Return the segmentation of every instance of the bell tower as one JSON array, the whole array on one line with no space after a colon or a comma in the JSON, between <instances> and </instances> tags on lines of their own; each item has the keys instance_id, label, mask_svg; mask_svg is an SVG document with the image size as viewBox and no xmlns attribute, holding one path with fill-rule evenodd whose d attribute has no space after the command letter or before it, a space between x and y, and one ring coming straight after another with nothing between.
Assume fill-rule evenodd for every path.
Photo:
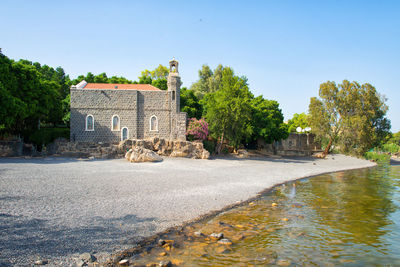
<instances>
[{"instance_id":1,"label":"bell tower","mask_svg":"<svg viewBox=\"0 0 400 267\"><path fill-rule=\"evenodd\" d=\"M170 69L169 74L167 79L167 83L168 91L170 92L171 110L173 110L177 113L181 112L180 111L180 92L181 80L179 75L178 68L179 63L173 58L169 63Z\"/></svg>"}]
</instances>

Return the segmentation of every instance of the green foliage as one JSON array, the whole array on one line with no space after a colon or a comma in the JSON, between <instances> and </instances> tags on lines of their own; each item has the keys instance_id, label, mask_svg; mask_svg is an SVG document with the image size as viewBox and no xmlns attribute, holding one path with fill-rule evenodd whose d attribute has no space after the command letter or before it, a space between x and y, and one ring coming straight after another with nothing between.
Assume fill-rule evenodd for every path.
<instances>
[{"instance_id":1,"label":"green foliage","mask_svg":"<svg viewBox=\"0 0 400 267\"><path fill-rule=\"evenodd\" d=\"M292 132L296 132L296 130L299 126L300 127L303 129L310 126L309 117L310 116L304 113L297 114L299 113L295 113L293 116L293 118L288 121L288 129L289 133Z\"/></svg>"},{"instance_id":2,"label":"green foliage","mask_svg":"<svg viewBox=\"0 0 400 267\"><path fill-rule=\"evenodd\" d=\"M362 85L344 80L341 84L337 85L333 82L328 82L321 84L319 94L320 98L312 97L309 106L310 120L310 125L314 133L321 139L325 138L330 140L326 150L329 150L331 144L338 140L341 152L348 154L363 155L371 148L377 146L385 139L389 132L390 126L390 121L385 117L387 109L385 103L385 99L381 97L373 86L367 83Z\"/></svg>"},{"instance_id":3,"label":"green foliage","mask_svg":"<svg viewBox=\"0 0 400 267\"><path fill-rule=\"evenodd\" d=\"M228 67L223 69L222 74L222 80L219 89L214 92L206 94L202 100L204 111L204 115L209 125L211 134L215 139L220 140L220 148L225 137L236 150L243 139L247 136L252 134L252 129L250 124L251 116L251 100L253 96L248 88L246 77L240 77L236 76L231 68Z\"/></svg>"},{"instance_id":4,"label":"green foliage","mask_svg":"<svg viewBox=\"0 0 400 267\"><path fill-rule=\"evenodd\" d=\"M388 143L396 144L400 145L400 130L399 132L392 134L387 142Z\"/></svg>"},{"instance_id":5,"label":"green foliage","mask_svg":"<svg viewBox=\"0 0 400 267\"><path fill-rule=\"evenodd\" d=\"M392 154L400 152L400 145L399 145L392 143L386 143L388 144L384 144L381 149L384 152L392 153Z\"/></svg>"},{"instance_id":6,"label":"green foliage","mask_svg":"<svg viewBox=\"0 0 400 267\"><path fill-rule=\"evenodd\" d=\"M0 58L0 93L1 97L0 102L0 127L2 135L24 133L28 135L36 129L39 123L52 124L60 123L63 116L61 102L62 96L65 92L66 83L68 79L62 68L53 69L46 65L42 66L38 63L33 63L26 60L14 61L9 59L1 53Z\"/></svg>"},{"instance_id":7,"label":"green foliage","mask_svg":"<svg viewBox=\"0 0 400 267\"><path fill-rule=\"evenodd\" d=\"M216 144L214 140L203 140L203 145L204 149L206 149L209 153L210 151L210 154L214 153L215 151Z\"/></svg>"},{"instance_id":8,"label":"green foliage","mask_svg":"<svg viewBox=\"0 0 400 267\"><path fill-rule=\"evenodd\" d=\"M388 154L375 151L369 151L365 153L364 156L367 160L371 160L377 162L389 162L390 160L390 155Z\"/></svg>"},{"instance_id":9,"label":"green foliage","mask_svg":"<svg viewBox=\"0 0 400 267\"><path fill-rule=\"evenodd\" d=\"M89 83L110 83L125 84L129 84L133 83L132 81L127 79L124 77L113 76L109 78L106 73L101 73L97 75L92 74L94 73L88 72L86 76L82 75L79 76L75 79L69 82L69 85L75 85L84 80Z\"/></svg>"},{"instance_id":10,"label":"green foliage","mask_svg":"<svg viewBox=\"0 0 400 267\"><path fill-rule=\"evenodd\" d=\"M194 93L197 98L201 100L204 96L208 93L216 92L221 86L222 78L222 74L225 67L221 66L223 65L218 65L214 72L213 72L208 65L203 65L201 70L199 72L199 79L197 82L193 83L190 89L193 90Z\"/></svg>"},{"instance_id":11,"label":"green foliage","mask_svg":"<svg viewBox=\"0 0 400 267\"><path fill-rule=\"evenodd\" d=\"M252 99L251 102L251 124L253 133L250 138L254 141L260 138L264 139L267 143L271 143L282 139L286 139L288 135L287 125L283 121L284 117L277 101L264 99L261 95L257 97Z\"/></svg>"},{"instance_id":12,"label":"green foliage","mask_svg":"<svg viewBox=\"0 0 400 267\"><path fill-rule=\"evenodd\" d=\"M162 90L167 90L167 78L169 73L169 69L166 67L160 64L158 67L151 71L147 70L147 69L141 72L141 76L137 78L139 79L139 84L151 84L156 87Z\"/></svg>"},{"instance_id":13,"label":"green foliage","mask_svg":"<svg viewBox=\"0 0 400 267\"><path fill-rule=\"evenodd\" d=\"M70 131L69 128L42 128L39 130L37 130L30 135L28 141L31 142L37 146L40 151L43 145L45 146L53 141L58 138L62 138L69 139L70 135Z\"/></svg>"},{"instance_id":14,"label":"green foliage","mask_svg":"<svg viewBox=\"0 0 400 267\"><path fill-rule=\"evenodd\" d=\"M181 110L182 112L186 112L188 114L188 118L193 118L200 119L202 115L203 111L203 108L199 101L199 100L195 95L193 91L194 90L190 90L185 87L182 87L180 91L180 104Z\"/></svg>"}]
</instances>

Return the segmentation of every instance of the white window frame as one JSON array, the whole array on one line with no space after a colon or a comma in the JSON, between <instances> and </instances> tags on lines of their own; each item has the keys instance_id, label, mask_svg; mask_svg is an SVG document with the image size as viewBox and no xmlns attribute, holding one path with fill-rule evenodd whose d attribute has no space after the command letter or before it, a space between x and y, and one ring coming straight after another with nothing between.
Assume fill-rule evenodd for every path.
<instances>
[{"instance_id":1,"label":"white window frame","mask_svg":"<svg viewBox=\"0 0 400 267\"><path fill-rule=\"evenodd\" d=\"M129 131L128 127L122 127L121 130L121 141L125 140L123 138L123 130L126 129L127 131L127 139L129 139Z\"/></svg>"},{"instance_id":2,"label":"white window frame","mask_svg":"<svg viewBox=\"0 0 400 267\"><path fill-rule=\"evenodd\" d=\"M85 131L94 131L94 127L95 123L94 125L95 119L94 121L94 116L90 114L88 114L85 118ZM88 127L87 121L88 117L92 117L92 121L93 127L92 129L88 129L87 125Z\"/></svg>"},{"instance_id":3,"label":"white window frame","mask_svg":"<svg viewBox=\"0 0 400 267\"><path fill-rule=\"evenodd\" d=\"M149 122L149 126L150 132L158 132L158 119L156 115L152 115L150 118ZM156 118L156 129L152 129L152 125L151 122L153 117Z\"/></svg>"},{"instance_id":4,"label":"white window frame","mask_svg":"<svg viewBox=\"0 0 400 267\"><path fill-rule=\"evenodd\" d=\"M111 122L111 131L120 131L120 126L121 122L120 121L120 117L116 114L115 113L112 117ZM118 119L118 126L117 128L119 129L114 130L113 123L114 117L117 117Z\"/></svg>"}]
</instances>

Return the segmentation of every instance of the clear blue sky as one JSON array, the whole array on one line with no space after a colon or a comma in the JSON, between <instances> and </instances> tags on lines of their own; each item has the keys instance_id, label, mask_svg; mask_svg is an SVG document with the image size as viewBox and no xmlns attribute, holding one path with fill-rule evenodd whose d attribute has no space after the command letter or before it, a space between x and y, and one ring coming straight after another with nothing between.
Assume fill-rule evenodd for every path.
<instances>
[{"instance_id":1,"label":"clear blue sky","mask_svg":"<svg viewBox=\"0 0 400 267\"><path fill-rule=\"evenodd\" d=\"M116 75L136 80L143 69L154 69L159 63L166 65L173 56L180 62L180 72L184 86L188 87L198 79L198 71L204 63L214 68L219 64L231 66L237 74L247 76L253 93L279 102L287 120L295 113L307 112L310 97L318 95L319 84L328 80L340 82L344 79L372 84L388 98L389 111L388 116L392 123L392 132L400 131L400 1L171 1L30 1L1 1L0 32L0 45L4 54L13 59L28 59L55 67L60 66L73 78L81 74L106 72L109 76Z\"/></svg>"}]
</instances>

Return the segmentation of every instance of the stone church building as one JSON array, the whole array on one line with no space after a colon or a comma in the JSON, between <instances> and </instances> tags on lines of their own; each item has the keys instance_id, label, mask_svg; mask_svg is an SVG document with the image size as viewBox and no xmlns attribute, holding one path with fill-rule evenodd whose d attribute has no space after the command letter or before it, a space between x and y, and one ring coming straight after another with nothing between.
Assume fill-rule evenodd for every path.
<instances>
[{"instance_id":1,"label":"stone church building","mask_svg":"<svg viewBox=\"0 0 400 267\"><path fill-rule=\"evenodd\" d=\"M170 72L167 80L168 90L161 90L149 84L117 84L89 83L83 81L76 85L71 86L70 93L71 99L70 136L70 140L76 142L117 142L127 139L144 139L153 137L157 137L172 140L186 140L186 126L187 114L180 111L180 90L181 82L178 70L178 62L174 60L169 62L170 68Z\"/></svg>"}]
</instances>

